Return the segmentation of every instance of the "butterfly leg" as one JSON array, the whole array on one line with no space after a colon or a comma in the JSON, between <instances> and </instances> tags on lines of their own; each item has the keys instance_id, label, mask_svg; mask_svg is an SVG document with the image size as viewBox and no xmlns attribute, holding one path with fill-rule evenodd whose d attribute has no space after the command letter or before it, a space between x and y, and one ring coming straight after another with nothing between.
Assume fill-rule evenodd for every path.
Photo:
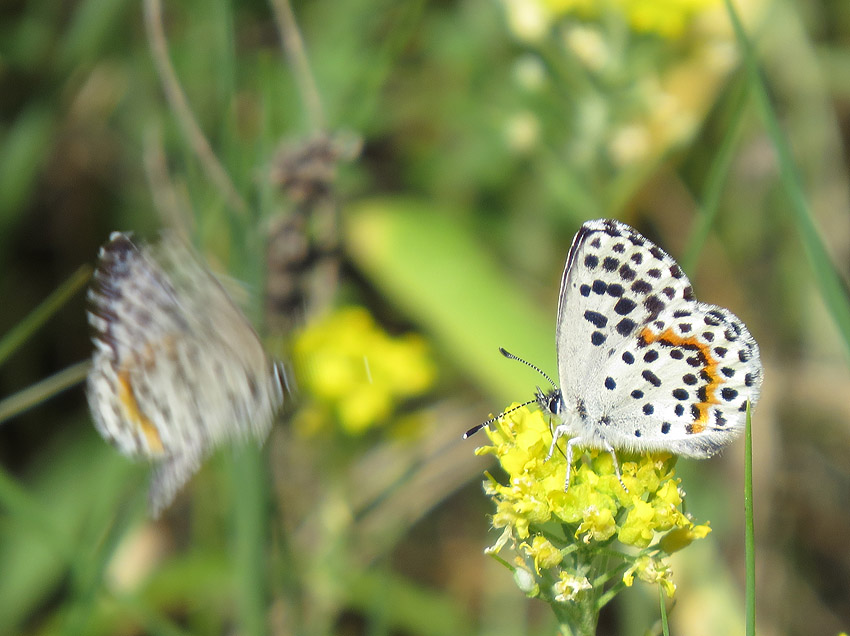
<instances>
[{"instance_id":1,"label":"butterfly leg","mask_svg":"<svg viewBox=\"0 0 850 636\"><path fill-rule=\"evenodd\" d=\"M558 440L563 436L569 434L569 429L564 425L558 425L554 430L552 434L552 441L550 447L546 456L545 461L548 461L552 456L557 445Z\"/></svg>"},{"instance_id":2,"label":"butterfly leg","mask_svg":"<svg viewBox=\"0 0 850 636\"><path fill-rule=\"evenodd\" d=\"M565 493L569 490L573 457L573 450L575 446L583 446L584 440L580 437L573 437L567 442L565 456L567 466L566 470L565 489ZM628 489L622 479L619 465L615 450L610 444L606 443L604 450L610 454L612 458L616 476L624 491L628 493ZM551 456L552 450L550 449L549 455Z\"/></svg>"},{"instance_id":3,"label":"butterfly leg","mask_svg":"<svg viewBox=\"0 0 850 636\"><path fill-rule=\"evenodd\" d=\"M618 461L615 450L610 444L606 443L605 450L611 455L613 462L615 473L623 489L628 493L628 489L622 479Z\"/></svg>"},{"instance_id":4,"label":"butterfly leg","mask_svg":"<svg viewBox=\"0 0 850 636\"><path fill-rule=\"evenodd\" d=\"M566 460L566 475L564 492L568 492L571 478L571 472L574 446L582 442L581 438L577 437L573 437L568 442L566 446L566 452L565 456Z\"/></svg>"}]
</instances>

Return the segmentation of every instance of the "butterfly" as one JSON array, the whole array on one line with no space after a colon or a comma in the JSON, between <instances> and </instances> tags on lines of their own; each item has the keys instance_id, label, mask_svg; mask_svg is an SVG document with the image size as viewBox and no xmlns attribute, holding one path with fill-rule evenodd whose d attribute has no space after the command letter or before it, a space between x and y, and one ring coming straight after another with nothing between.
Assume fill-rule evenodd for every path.
<instances>
[{"instance_id":1,"label":"butterfly","mask_svg":"<svg viewBox=\"0 0 850 636\"><path fill-rule=\"evenodd\" d=\"M283 401L283 366L269 360L253 328L214 276L187 245L170 233L154 245L137 245L129 234L114 232L101 250L88 294L88 316L94 348L86 393L97 431L128 457L147 459L155 464L149 496L151 512L157 517L213 449L224 443L250 437L263 442Z\"/></svg>"},{"instance_id":2,"label":"butterfly","mask_svg":"<svg viewBox=\"0 0 850 636\"><path fill-rule=\"evenodd\" d=\"M742 321L725 308L697 301L687 276L672 257L628 225L614 220L602 219L585 222L573 239L562 276L556 324L556 344L559 380L558 385L535 366L501 349L502 354L537 369L553 386L548 392L538 389L534 402L556 422L547 460L562 437L566 437L567 489L574 449L597 449L611 453L618 478L620 474L615 451L636 452L664 451L690 458L708 458L736 439L744 429L747 409L757 404L764 375L758 345ZM466 437L492 422L496 417L467 431Z\"/></svg>"}]
</instances>

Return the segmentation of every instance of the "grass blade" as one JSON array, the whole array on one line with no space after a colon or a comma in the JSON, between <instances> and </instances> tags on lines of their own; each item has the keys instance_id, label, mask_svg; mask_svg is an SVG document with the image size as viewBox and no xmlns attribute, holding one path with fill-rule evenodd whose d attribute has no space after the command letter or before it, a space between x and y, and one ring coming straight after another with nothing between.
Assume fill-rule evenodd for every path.
<instances>
[{"instance_id":1,"label":"grass blade","mask_svg":"<svg viewBox=\"0 0 850 636\"><path fill-rule=\"evenodd\" d=\"M767 132L777 155L781 181L789 196L790 207L808 260L823 299L849 351L850 347L850 302L845 284L837 272L822 242L803 188L800 175L796 168L788 142L780 126L774 109L772 105L753 50L731 0L725 0L727 9L742 51L750 84L750 89Z\"/></svg>"},{"instance_id":2,"label":"grass blade","mask_svg":"<svg viewBox=\"0 0 850 636\"><path fill-rule=\"evenodd\" d=\"M22 413L64 390L73 386L84 379L90 367L90 360L85 360L60 371L0 401L0 425L9 419Z\"/></svg>"},{"instance_id":3,"label":"grass blade","mask_svg":"<svg viewBox=\"0 0 850 636\"><path fill-rule=\"evenodd\" d=\"M0 365L31 336L77 292L89 279L92 271L90 266L84 265L77 270L74 274L52 293L34 310L0 340Z\"/></svg>"},{"instance_id":4,"label":"grass blade","mask_svg":"<svg viewBox=\"0 0 850 636\"><path fill-rule=\"evenodd\" d=\"M755 565L754 542L753 499L752 470L752 449L751 416L750 404L748 402L745 432L745 546L746 590L746 636L754 636L755 632Z\"/></svg>"},{"instance_id":5,"label":"grass blade","mask_svg":"<svg viewBox=\"0 0 850 636\"><path fill-rule=\"evenodd\" d=\"M687 273L694 274L699 257L718 212L724 182L729 172L740 136L749 93L746 84L736 86L730 109L730 120L719 148L709 168L702 199L701 211L696 224L690 234L684 254L680 260L680 264Z\"/></svg>"},{"instance_id":6,"label":"grass blade","mask_svg":"<svg viewBox=\"0 0 850 636\"><path fill-rule=\"evenodd\" d=\"M234 507L232 518L234 535L233 554L233 572L236 583L236 601L241 632L247 636L261 636L266 633L267 581L266 558L267 538L265 529L269 527L266 478L264 471L261 452L253 447L246 445L235 450L233 463L235 492Z\"/></svg>"}]
</instances>

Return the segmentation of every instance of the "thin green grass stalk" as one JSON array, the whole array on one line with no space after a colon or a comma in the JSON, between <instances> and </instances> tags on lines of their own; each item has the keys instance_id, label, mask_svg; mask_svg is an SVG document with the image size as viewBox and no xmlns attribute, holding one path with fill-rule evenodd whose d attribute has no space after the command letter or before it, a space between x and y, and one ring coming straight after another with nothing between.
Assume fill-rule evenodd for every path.
<instances>
[{"instance_id":1,"label":"thin green grass stalk","mask_svg":"<svg viewBox=\"0 0 850 636\"><path fill-rule=\"evenodd\" d=\"M266 475L261 452L251 447L241 447L234 451L234 497L233 501L234 547L232 556L236 585L236 595L240 632L248 636L259 636L266 633L267 583L266 560L268 515Z\"/></svg>"},{"instance_id":2,"label":"thin green grass stalk","mask_svg":"<svg viewBox=\"0 0 850 636\"><path fill-rule=\"evenodd\" d=\"M289 0L270 0L286 57L295 80L310 134L317 135L327 129L327 123L324 108L314 75L311 70L303 40Z\"/></svg>"},{"instance_id":3,"label":"thin green grass stalk","mask_svg":"<svg viewBox=\"0 0 850 636\"><path fill-rule=\"evenodd\" d=\"M11 418L21 414L33 407L82 381L86 376L91 365L90 361L86 360L75 364L60 371L0 401L0 426Z\"/></svg>"},{"instance_id":4,"label":"thin green grass stalk","mask_svg":"<svg viewBox=\"0 0 850 636\"><path fill-rule=\"evenodd\" d=\"M0 365L44 324L51 317L76 293L86 284L92 274L92 268L88 265L84 265L54 291L35 309L0 340Z\"/></svg>"},{"instance_id":5,"label":"thin green grass stalk","mask_svg":"<svg viewBox=\"0 0 850 636\"><path fill-rule=\"evenodd\" d=\"M755 559L754 536L753 505L752 459L751 411L749 402L747 406L745 434L745 548L746 570L746 636L755 636Z\"/></svg>"},{"instance_id":6,"label":"thin green grass stalk","mask_svg":"<svg viewBox=\"0 0 850 636\"><path fill-rule=\"evenodd\" d=\"M669 636L669 629L667 615L666 611L665 594L663 587L660 584L658 587L659 592L660 606L662 633L665 636Z\"/></svg>"},{"instance_id":7,"label":"thin green grass stalk","mask_svg":"<svg viewBox=\"0 0 850 636\"><path fill-rule=\"evenodd\" d=\"M96 538L73 551L71 566L73 595L67 606L67 615L61 632L66 636L76 636L90 633L93 618L97 611L97 600L104 587L103 582L105 572L121 540L125 537L132 518L130 507L121 507L114 518L105 529L105 535L101 538Z\"/></svg>"},{"instance_id":8,"label":"thin green grass stalk","mask_svg":"<svg viewBox=\"0 0 850 636\"><path fill-rule=\"evenodd\" d=\"M753 50L731 0L724 0L735 31L738 43L741 48L749 78L750 88L769 137L777 155L781 181L789 196L790 208L808 260L825 303L844 341L845 345L850 353L850 301L845 284L834 267L821 239L802 185L802 180L796 168L788 142L780 126L774 109L772 105Z\"/></svg>"},{"instance_id":9,"label":"thin green grass stalk","mask_svg":"<svg viewBox=\"0 0 850 636\"><path fill-rule=\"evenodd\" d=\"M387 81L393 69L405 50L419 34L426 4L426 0L409 0L403 4L397 4L395 10L403 6L403 13L399 13L399 18L385 34L377 45L379 53L368 69L361 75L362 81L349 105L350 110L346 110L346 122L354 130L362 130L373 125L376 110Z\"/></svg>"},{"instance_id":10,"label":"thin green grass stalk","mask_svg":"<svg viewBox=\"0 0 850 636\"><path fill-rule=\"evenodd\" d=\"M241 218L248 218L250 210L247 204L235 187L230 177L216 156L195 117L169 58L167 43L162 23L162 8L160 0L144 0L145 25L152 53L159 77L171 109L178 122L187 142L200 163L205 173L233 211Z\"/></svg>"},{"instance_id":11,"label":"thin green grass stalk","mask_svg":"<svg viewBox=\"0 0 850 636\"><path fill-rule=\"evenodd\" d=\"M688 243L680 262L683 269L690 275L694 274L698 260L716 217L724 184L732 163L742 127L749 93L745 82L735 87L731 108L731 120L727 127L719 149L709 168L702 199L701 211L696 226L691 232Z\"/></svg>"}]
</instances>

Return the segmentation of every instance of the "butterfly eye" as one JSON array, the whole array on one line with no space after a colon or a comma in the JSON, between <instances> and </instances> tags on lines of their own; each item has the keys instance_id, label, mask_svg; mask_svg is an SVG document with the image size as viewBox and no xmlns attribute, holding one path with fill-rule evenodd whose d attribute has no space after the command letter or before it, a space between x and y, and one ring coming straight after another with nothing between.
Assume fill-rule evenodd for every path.
<instances>
[{"instance_id":1,"label":"butterfly eye","mask_svg":"<svg viewBox=\"0 0 850 636\"><path fill-rule=\"evenodd\" d=\"M561 409L562 401L560 392L556 391L549 395L548 409L553 415L558 415Z\"/></svg>"}]
</instances>

